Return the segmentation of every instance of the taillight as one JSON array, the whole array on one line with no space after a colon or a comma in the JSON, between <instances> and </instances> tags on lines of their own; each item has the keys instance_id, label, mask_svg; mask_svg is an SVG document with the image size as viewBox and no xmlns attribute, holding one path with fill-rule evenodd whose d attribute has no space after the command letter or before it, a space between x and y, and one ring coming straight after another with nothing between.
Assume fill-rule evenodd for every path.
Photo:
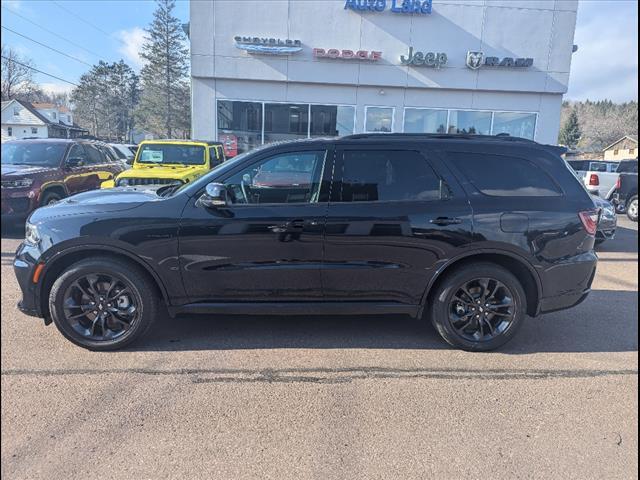
<instances>
[{"instance_id":1,"label":"taillight","mask_svg":"<svg viewBox=\"0 0 640 480\"><path fill-rule=\"evenodd\" d=\"M596 210L591 210L579 212L578 214L586 232L590 235L595 235L599 218L600 209L594 209Z\"/></svg>"},{"instance_id":2,"label":"taillight","mask_svg":"<svg viewBox=\"0 0 640 480\"><path fill-rule=\"evenodd\" d=\"M619 190L621 186L621 178L619 175L616 181L615 188L617 190Z\"/></svg>"},{"instance_id":3,"label":"taillight","mask_svg":"<svg viewBox=\"0 0 640 480\"><path fill-rule=\"evenodd\" d=\"M592 186L598 186L599 184L599 178L597 174L591 174L589 180L589 185Z\"/></svg>"}]
</instances>

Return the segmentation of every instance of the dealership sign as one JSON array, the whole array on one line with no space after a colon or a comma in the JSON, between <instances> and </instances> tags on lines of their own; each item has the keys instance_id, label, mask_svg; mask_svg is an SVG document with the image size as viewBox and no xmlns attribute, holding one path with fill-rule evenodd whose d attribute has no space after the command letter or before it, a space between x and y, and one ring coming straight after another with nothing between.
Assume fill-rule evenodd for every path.
<instances>
[{"instance_id":1,"label":"dealership sign","mask_svg":"<svg viewBox=\"0 0 640 480\"><path fill-rule=\"evenodd\" d=\"M313 57L318 58L343 59L348 60L367 60L376 61L381 58L382 52L378 51L373 51L361 50L355 51L346 49L342 50L336 49L330 49L326 50L321 48L313 48Z\"/></svg>"},{"instance_id":2,"label":"dealership sign","mask_svg":"<svg viewBox=\"0 0 640 480\"><path fill-rule=\"evenodd\" d=\"M448 59L446 53L424 52L418 51L414 52L413 47L409 46L408 56L401 55L400 60L401 64L406 65L411 65L432 67L439 68L447 64Z\"/></svg>"},{"instance_id":3,"label":"dealership sign","mask_svg":"<svg viewBox=\"0 0 640 480\"><path fill-rule=\"evenodd\" d=\"M350 9L359 12L382 12L388 8L393 13L414 14L431 14L432 10L432 0L346 0L344 10Z\"/></svg>"},{"instance_id":4,"label":"dealership sign","mask_svg":"<svg viewBox=\"0 0 640 480\"><path fill-rule=\"evenodd\" d=\"M485 57L483 52L479 51L467 51L466 64L468 68L474 69L478 69L482 66L497 67L513 67L522 68L531 67L533 64L533 58L523 58L503 57L503 58L492 56Z\"/></svg>"},{"instance_id":5,"label":"dealership sign","mask_svg":"<svg viewBox=\"0 0 640 480\"><path fill-rule=\"evenodd\" d=\"M298 52L302 50L302 45L300 40L281 39L275 38L254 37L236 36L234 38L237 48L247 51L248 53L261 54L286 55Z\"/></svg>"}]
</instances>

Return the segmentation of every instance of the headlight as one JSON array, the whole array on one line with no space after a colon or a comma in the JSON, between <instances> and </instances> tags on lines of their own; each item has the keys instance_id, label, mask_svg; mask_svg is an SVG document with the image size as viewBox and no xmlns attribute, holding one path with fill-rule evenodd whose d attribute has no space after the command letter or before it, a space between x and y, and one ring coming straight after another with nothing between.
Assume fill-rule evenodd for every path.
<instances>
[{"instance_id":1,"label":"headlight","mask_svg":"<svg viewBox=\"0 0 640 480\"><path fill-rule=\"evenodd\" d=\"M118 181L118 185L116 186L128 186L129 184L129 180L125 178Z\"/></svg>"},{"instance_id":2,"label":"headlight","mask_svg":"<svg viewBox=\"0 0 640 480\"><path fill-rule=\"evenodd\" d=\"M35 246L37 246L41 239L36 225L27 222L25 226L25 243Z\"/></svg>"},{"instance_id":3,"label":"headlight","mask_svg":"<svg viewBox=\"0 0 640 480\"><path fill-rule=\"evenodd\" d=\"M1 184L2 188L25 188L30 187L33 183L33 179L29 178L22 178L24 179L10 180L2 181Z\"/></svg>"}]
</instances>

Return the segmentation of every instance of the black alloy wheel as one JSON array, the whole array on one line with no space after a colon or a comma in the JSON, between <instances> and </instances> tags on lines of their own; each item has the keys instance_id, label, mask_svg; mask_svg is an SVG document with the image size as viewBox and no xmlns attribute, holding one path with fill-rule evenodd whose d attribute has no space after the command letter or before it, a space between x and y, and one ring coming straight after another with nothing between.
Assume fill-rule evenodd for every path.
<instances>
[{"instance_id":1,"label":"black alloy wheel","mask_svg":"<svg viewBox=\"0 0 640 480\"><path fill-rule=\"evenodd\" d=\"M526 316L526 295L520 282L510 271L498 265L484 262L471 264L458 268L445 276L430 295L427 312L434 326L440 334L450 345L470 351L486 351L495 349L509 341L521 326Z\"/></svg>"},{"instance_id":2,"label":"black alloy wheel","mask_svg":"<svg viewBox=\"0 0 640 480\"><path fill-rule=\"evenodd\" d=\"M104 257L93 257L76 263L67 268L54 282L49 295L49 308L52 319L59 331L69 340L79 346L92 350L113 350L122 348L143 335L149 328L157 316L159 299L156 288L151 277L135 263L121 259Z\"/></svg>"},{"instance_id":3,"label":"black alloy wheel","mask_svg":"<svg viewBox=\"0 0 640 480\"><path fill-rule=\"evenodd\" d=\"M449 304L449 314L448 319L452 327L464 338L473 342L484 342L495 338L506 331L512 325L515 314L515 307L512 293L508 287L501 282L493 278L483 277L466 282L458 287Z\"/></svg>"},{"instance_id":4,"label":"black alloy wheel","mask_svg":"<svg viewBox=\"0 0 640 480\"><path fill-rule=\"evenodd\" d=\"M78 278L67 288L64 295L63 306L66 321L77 333L86 338L95 341L111 340L123 335L139 320L140 312L140 302L125 280L106 273L90 274Z\"/></svg>"}]
</instances>

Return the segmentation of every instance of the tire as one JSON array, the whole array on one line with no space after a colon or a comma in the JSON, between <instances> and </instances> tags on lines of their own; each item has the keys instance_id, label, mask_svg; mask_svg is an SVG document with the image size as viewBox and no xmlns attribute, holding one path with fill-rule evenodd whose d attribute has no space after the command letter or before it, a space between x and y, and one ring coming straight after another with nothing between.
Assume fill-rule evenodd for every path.
<instances>
[{"instance_id":1,"label":"tire","mask_svg":"<svg viewBox=\"0 0 640 480\"><path fill-rule=\"evenodd\" d=\"M636 222L638 221L638 197L639 196L635 195L628 201L626 210L627 216L631 221Z\"/></svg>"},{"instance_id":2,"label":"tire","mask_svg":"<svg viewBox=\"0 0 640 480\"><path fill-rule=\"evenodd\" d=\"M54 191L46 191L43 195L40 201L40 206L44 206L53 204L59 201L64 197L58 193Z\"/></svg>"},{"instance_id":3,"label":"tire","mask_svg":"<svg viewBox=\"0 0 640 480\"><path fill-rule=\"evenodd\" d=\"M121 349L143 336L151 326L157 315L159 299L155 286L147 273L137 266L122 260L102 257L93 257L74 263L55 280L49 295L49 307L53 321L62 335L75 344L86 349L96 351L104 351ZM109 285L109 277L116 282L112 291L125 293L115 298L105 285ZM85 305L68 307L70 301L87 304L92 297L94 301L94 306ZM93 292L102 292L98 307L96 307L97 299L95 295L87 295ZM104 323L93 314L100 311L105 317ZM93 283L93 289L89 288L91 283L87 284L87 275ZM112 303L108 303L108 294L113 297ZM77 321L67 318L73 316L80 317ZM131 318L121 314L126 312ZM114 306L121 306L124 310L120 309ZM101 339L97 332L103 334ZM95 330L90 329L95 324ZM133 313L127 311L133 309Z\"/></svg>"},{"instance_id":4,"label":"tire","mask_svg":"<svg viewBox=\"0 0 640 480\"><path fill-rule=\"evenodd\" d=\"M431 299L428 311L432 323L444 340L452 346L469 351L488 351L498 348L512 339L524 322L526 315L526 295L518 279L509 271L495 264L482 262L468 265L455 270L444 278L430 297ZM455 328L453 318L459 321L458 328L469 314L472 317L485 319L481 322L472 318L469 329L481 325L481 332L495 330L495 335L489 334L481 339L471 338L471 334L463 333ZM488 290L495 285L503 285L495 288L495 295L486 300L487 303L477 303L482 297L475 298L476 292L481 292L484 279L490 279ZM471 300L464 294L460 294L462 286L469 287L465 289L475 297ZM461 296L464 302L457 302L457 295ZM501 305L507 305L507 299L511 299L511 307ZM470 312L475 308L475 313ZM468 331L462 328L462 332Z\"/></svg>"}]
</instances>

